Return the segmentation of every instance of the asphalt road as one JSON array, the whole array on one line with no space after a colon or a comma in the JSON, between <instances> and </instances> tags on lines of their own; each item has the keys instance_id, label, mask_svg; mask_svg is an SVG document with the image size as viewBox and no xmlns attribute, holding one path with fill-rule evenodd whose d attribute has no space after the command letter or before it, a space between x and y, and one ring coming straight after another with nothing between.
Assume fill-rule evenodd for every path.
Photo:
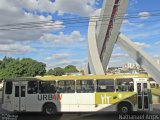
<instances>
[{"instance_id":1,"label":"asphalt road","mask_svg":"<svg viewBox=\"0 0 160 120\"><path fill-rule=\"evenodd\" d=\"M44 115L40 113L26 113L18 114L14 114L14 117L18 116L18 120L124 120L124 115L123 117L115 113L111 112L107 112L103 113L67 113L59 114L54 116L50 116ZM139 117L143 117L147 120L160 120L160 104L156 104L155 106L154 104L154 108L152 112L146 113L133 113L133 115L129 115L129 116L134 118L139 120ZM11 115L14 113L8 113L8 112L3 110L0 104L0 119L2 119L2 115L4 119L5 114ZM135 117L136 115L138 117L136 118ZM129 120L126 118L125 118L125 119Z\"/></svg>"}]
</instances>

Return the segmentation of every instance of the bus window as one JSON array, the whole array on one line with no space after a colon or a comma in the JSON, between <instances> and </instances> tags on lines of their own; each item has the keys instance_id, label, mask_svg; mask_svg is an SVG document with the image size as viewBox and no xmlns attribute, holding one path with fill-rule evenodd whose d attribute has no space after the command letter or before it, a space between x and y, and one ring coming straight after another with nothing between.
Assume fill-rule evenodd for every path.
<instances>
[{"instance_id":1,"label":"bus window","mask_svg":"<svg viewBox=\"0 0 160 120\"><path fill-rule=\"evenodd\" d=\"M114 84L114 80L112 79L100 79L102 80L97 80L97 92L114 92L115 90Z\"/></svg>"},{"instance_id":2,"label":"bus window","mask_svg":"<svg viewBox=\"0 0 160 120\"><path fill-rule=\"evenodd\" d=\"M73 80L63 80L65 81L60 80L59 82L58 80L58 85L57 92L60 93L75 93L75 81Z\"/></svg>"},{"instance_id":3,"label":"bus window","mask_svg":"<svg viewBox=\"0 0 160 120\"><path fill-rule=\"evenodd\" d=\"M38 90L38 81L29 81L28 84L28 94L37 94Z\"/></svg>"},{"instance_id":4,"label":"bus window","mask_svg":"<svg viewBox=\"0 0 160 120\"><path fill-rule=\"evenodd\" d=\"M121 91L120 92L124 91L124 92L128 91L133 92L134 90L134 88L133 79L129 78L131 79L117 79L117 91Z\"/></svg>"},{"instance_id":5,"label":"bus window","mask_svg":"<svg viewBox=\"0 0 160 120\"><path fill-rule=\"evenodd\" d=\"M77 80L76 83L76 92L79 93L93 93L95 89L94 88L94 81L92 80Z\"/></svg>"},{"instance_id":6,"label":"bus window","mask_svg":"<svg viewBox=\"0 0 160 120\"><path fill-rule=\"evenodd\" d=\"M39 84L39 93L56 93L56 81L40 81Z\"/></svg>"},{"instance_id":7,"label":"bus window","mask_svg":"<svg viewBox=\"0 0 160 120\"><path fill-rule=\"evenodd\" d=\"M7 81L9 82L6 82L6 85L5 94L12 94L12 87L13 85L11 81Z\"/></svg>"},{"instance_id":8,"label":"bus window","mask_svg":"<svg viewBox=\"0 0 160 120\"><path fill-rule=\"evenodd\" d=\"M21 86L21 97L25 97L26 87L25 86Z\"/></svg>"},{"instance_id":9,"label":"bus window","mask_svg":"<svg viewBox=\"0 0 160 120\"><path fill-rule=\"evenodd\" d=\"M143 85L144 95L148 95L148 88L147 83L143 83Z\"/></svg>"},{"instance_id":10,"label":"bus window","mask_svg":"<svg viewBox=\"0 0 160 120\"><path fill-rule=\"evenodd\" d=\"M142 89L141 91L142 87L141 89L141 83L137 83L137 89L138 95L141 95L142 93Z\"/></svg>"},{"instance_id":11,"label":"bus window","mask_svg":"<svg viewBox=\"0 0 160 120\"><path fill-rule=\"evenodd\" d=\"M19 97L19 86L15 86L15 97Z\"/></svg>"}]
</instances>

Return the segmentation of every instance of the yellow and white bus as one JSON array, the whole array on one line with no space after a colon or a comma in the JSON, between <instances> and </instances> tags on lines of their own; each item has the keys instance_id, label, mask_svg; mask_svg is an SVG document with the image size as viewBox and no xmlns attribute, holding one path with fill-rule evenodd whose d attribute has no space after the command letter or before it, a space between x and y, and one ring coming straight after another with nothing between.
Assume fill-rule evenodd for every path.
<instances>
[{"instance_id":1,"label":"yellow and white bus","mask_svg":"<svg viewBox=\"0 0 160 120\"><path fill-rule=\"evenodd\" d=\"M2 104L2 108L14 112L43 112L49 114L54 114L58 112L85 112L108 111L117 111L123 113L128 113L134 111L152 111L152 101L151 96L150 85L147 79L148 79L147 75L131 75L113 75L79 76L54 76L31 78L25 78L9 79L4 81L4 86Z\"/></svg>"}]
</instances>

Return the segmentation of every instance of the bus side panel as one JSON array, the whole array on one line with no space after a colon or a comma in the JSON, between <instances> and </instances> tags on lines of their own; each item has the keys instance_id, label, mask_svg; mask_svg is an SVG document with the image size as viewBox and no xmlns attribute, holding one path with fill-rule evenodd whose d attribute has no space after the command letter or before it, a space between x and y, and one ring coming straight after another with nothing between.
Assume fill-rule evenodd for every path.
<instances>
[{"instance_id":1,"label":"bus side panel","mask_svg":"<svg viewBox=\"0 0 160 120\"><path fill-rule=\"evenodd\" d=\"M38 99L38 95L36 94L27 94L26 99L26 111L31 112L36 112L41 111L42 107L41 109L43 102L44 101L39 101Z\"/></svg>"},{"instance_id":2,"label":"bus side panel","mask_svg":"<svg viewBox=\"0 0 160 120\"><path fill-rule=\"evenodd\" d=\"M57 108L59 108L59 111L62 112L66 112L73 111L73 112L77 110L76 105L77 104L76 97L76 93L61 93L60 96L61 98L59 107L58 105Z\"/></svg>"},{"instance_id":3,"label":"bus side panel","mask_svg":"<svg viewBox=\"0 0 160 120\"><path fill-rule=\"evenodd\" d=\"M126 101L130 102L133 106L133 109L137 102L136 99L137 97L135 96L137 96L135 92L102 92L100 93L96 93L95 98L96 102L95 100L96 105L99 105L97 106L104 108L98 111L116 111L117 109L118 102L119 103L122 101Z\"/></svg>"},{"instance_id":4,"label":"bus side panel","mask_svg":"<svg viewBox=\"0 0 160 120\"><path fill-rule=\"evenodd\" d=\"M81 111L94 111L93 107L95 106L95 93L77 93L76 97L77 101L78 109L76 110Z\"/></svg>"},{"instance_id":5,"label":"bus side panel","mask_svg":"<svg viewBox=\"0 0 160 120\"><path fill-rule=\"evenodd\" d=\"M58 99L57 94L28 94L26 98L26 111L31 112L42 112L43 110L43 105L46 103L54 103L57 107L58 112L60 107L59 104L60 106L59 102L60 103Z\"/></svg>"},{"instance_id":6,"label":"bus side panel","mask_svg":"<svg viewBox=\"0 0 160 120\"><path fill-rule=\"evenodd\" d=\"M14 110L14 101L13 97L14 93L13 88L13 84L12 86L11 90L12 88L12 94L7 94L5 93L6 89L6 82L4 82L4 86L3 90L4 88L3 95L3 101L2 108L5 110L13 112Z\"/></svg>"},{"instance_id":7,"label":"bus side panel","mask_svg":"<svg viewBox=\"0 0 160 120\"><path fill-rule=\"evenodd\" d=\"M95 107L95 93L75 93L71 94L60 94L62 95L62 99L60 103L61 104L60 107L61 105L60 111L63 112L85 112L94 111Z\"/></svg>"}]
</instances>

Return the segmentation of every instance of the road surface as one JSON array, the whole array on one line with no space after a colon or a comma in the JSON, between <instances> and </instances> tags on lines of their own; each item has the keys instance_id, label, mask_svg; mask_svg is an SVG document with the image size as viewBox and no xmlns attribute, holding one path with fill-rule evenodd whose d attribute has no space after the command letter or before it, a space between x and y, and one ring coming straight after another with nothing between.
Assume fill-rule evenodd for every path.
<instances>
[{"instance_id":1,"label":"road surface","mask_svg":"<svg viewBox=\"0 0 160 120\"><path fill-rule=\"evenodd\" d=\"M17 115L18 119L19 120L124 120L125 115L124 117L123 115L123 117L115 113L111 112L107 112L103 113L66 113L60 114L53 116L42 115L41 113L26 113L18 114L14 114L15 118ZM152 112L148 113L135 113L132 115L128 115L131 117L136 117L134 116L141 117L145 117L143 118L148 117L145 119L150 120L160 120L160 104L156 104L155 106L154 104L154 108ZM2 115L4 118L5 114L11 115L14 113L9 113L6 111L4 111L1 107L1 103L0 106L0 120L2 119ZM136 119L138 119L137 117Z\"/></svg>"}]
</instances>

